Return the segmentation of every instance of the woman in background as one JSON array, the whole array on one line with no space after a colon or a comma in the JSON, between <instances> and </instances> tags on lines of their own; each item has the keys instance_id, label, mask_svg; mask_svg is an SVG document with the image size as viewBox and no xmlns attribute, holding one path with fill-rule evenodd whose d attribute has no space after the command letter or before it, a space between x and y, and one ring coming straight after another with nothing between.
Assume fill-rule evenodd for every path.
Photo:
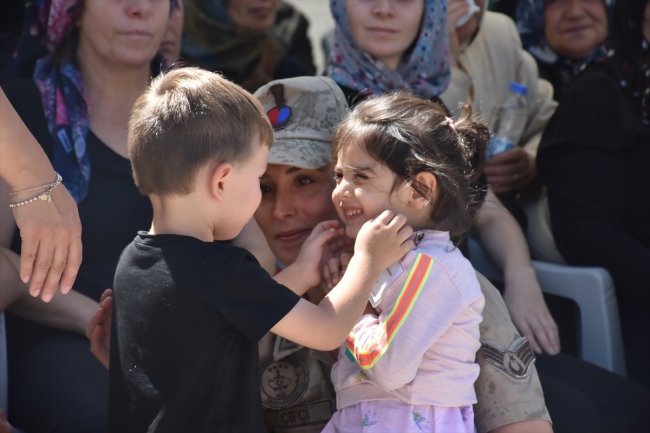
<instances>
[{"instance_id":1,"label":"woman in background","mask_svg":"<svg viewBox=\"0 0 650 433\"><path fill-rule=\"evenodd\" d=\"M308 23L304 16L288 4L275 0L185 0L185 22L182 48L183 60L208 70L222 72L224 76L251 92L272 80L314 74L312 51L307 32Z\"/></svg>"},{"instance_id":2,"label":"woman in background","mask_svg":"<svg viewBox=\"0 0 650 433\"><path fill-rule=\"evenodd\" d=\"M588 62L605 56L604 42L608 32L608 12L615 0L519 0L516 12L516 21L524 48L534 56L538 65L540 77L549 81L554 87L554 98L558 101L562 98L567 86Z\"/></svg>"},{"instance_id":3,"label":"woman in background","mask_svg":"<svg viewBox=\"0 0 650 433\"><path fill-rule=\"evenodd\" d=\"M647 361L650 356L650 293L647 282L650 278L650 203L647 199L650 188L650 171L647 166L650 156L650 0L626 0L615 4L608 45L612 55L596 63L575 80L544 132L537 159L540 178L548 190L551 225L558 250L569 264L584 266L599 266L608 270L613 277L622 327L628 377L650 388L650 372Z\"/></svg>"}]
</instances>

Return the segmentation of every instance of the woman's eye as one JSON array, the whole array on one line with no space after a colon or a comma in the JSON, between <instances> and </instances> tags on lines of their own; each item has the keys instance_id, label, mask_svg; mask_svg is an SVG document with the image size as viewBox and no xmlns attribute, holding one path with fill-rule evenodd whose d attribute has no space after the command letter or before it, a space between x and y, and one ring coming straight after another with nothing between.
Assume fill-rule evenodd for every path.
<instances>
[{"instance_id":1,"label":"woman's eye","mask_svg":"<svg viewBox=\"0 0 650 433\"><path fill-rule=\"evenodd\" d=\"M302 178L298 178L296 181L299 186L304 186L314 182L313 181L313 180L307 177L300 177Z\"/></svg>"},{"instance_id":2,"label":"woman's eye","mask_svg":"<svg viewBox=\"0 0 650 433\"><path fill-rule=\"evenodd\" d=\"M272 189L270 186L260 185L260 189L262 193L262 195L269 193L273 190Z\"/></svg>"}]
</instances>

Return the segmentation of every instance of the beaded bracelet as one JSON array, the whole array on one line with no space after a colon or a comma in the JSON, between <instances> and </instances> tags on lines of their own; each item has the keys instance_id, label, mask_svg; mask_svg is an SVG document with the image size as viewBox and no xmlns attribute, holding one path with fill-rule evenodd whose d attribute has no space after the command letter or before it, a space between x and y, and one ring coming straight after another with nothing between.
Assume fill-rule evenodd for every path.
<instances>
[{"instance_id":1,"label":"beaded bracelet","mask_svg":"<svg viewBox=\"0 0 650 433\"><path fill-rule=\"evenodd\" d=\"M31 188L23 189L21 190L11 191L9 195L12 196L19 194L19 193L33 191L35 190L48 188L50 189L57 185L62 181L62 180L61 176L57 173L56 174L57 176L55 181L51 183L46 184Z\"/></svg>"},{"instance_id":2,"label":"beaded bracelet","mask_svg":"<svg viewBox=\"0 0 650 433\"><path fill-rule=\"evenodd\" d=\"M9 207L12 208L18 207L35 201L40 199L41 201L51 202L51 193L60 183L61 185L62 180L61 176L57 174L57 178L55 182L51 184L47 185L49 189L38 195L27 200L22 201L17 203L13 203L9 204Z\"/></svg>"}]
</instances>

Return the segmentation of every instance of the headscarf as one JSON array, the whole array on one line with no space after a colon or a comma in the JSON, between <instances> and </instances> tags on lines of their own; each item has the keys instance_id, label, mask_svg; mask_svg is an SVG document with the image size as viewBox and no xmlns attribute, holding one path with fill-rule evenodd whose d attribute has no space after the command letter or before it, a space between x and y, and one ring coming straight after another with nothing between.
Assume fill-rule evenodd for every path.
<instances>
[{"instance_id":1,"label":"headscarf","mask_svg":"<svg viewBox=\"0 0 650 433\"><path fill-rule=\"evenodd\" d=\"M68 42L81 16L84 0L27 0L24 25L22 34L12 59L3 78L3 82L18 77L29 77L33 68L33 79L41 94L47 124L54 143L52 159L52 165L61 176L66 187L78 204L87 196L91 168L86 146L86 139L89 129L89 108L83 81L77 65L74 53L64 57L60 53L62 45ZM159 69L163 58L158 56L152 63L152 67Z\"/></svg>"},{"instance_id":2,"label":"headscarf","mask_svg":"<svg viewBox=\"0 0 650 433\"><path fill-rule=\"evenodd\" d=\"M606 50L602 44L594 49L586 58L577 60L565 57L558 53L549 45L545 35L544 12L544 0L520 0L516 10L516 22L523 46L528 51L540 61L540 62L557 66L570 72L570 76L575 76L583 67L587 63L596 59L606 57ZM611 17L611 11L615 0L602 0L605 4L608 17Z\"/></svg>"},{"instance_id":3,"label":"headscarf","mask_svg":"<svg viewBox=\"0 0 650 433\"><path fill-rule=\"evenodd\" d=\"M223 72L225 76L251 92L273 80L273 74L276 67L288 50L293 33L285 30L295 30L296 26L284 25L289 23L276 23L267 30L258 32L236 26L228 14L224 0L185 0L185 10L184 33L182 43L182 51L187 60L208 70ZM297 11L286 19L295 21L300 18ZM280 2L278 8L287 6Z\"/></svg>"},{"instance_id":4,"label":"headscarf","mask_svg":"<svg viewBox=\"0 0 650 433\"><path fill-rule=\"evenodd\" d=\"M629 95L641 111L642 120L646 125L650 125L650 41L646 40L643 34L644 14L647 0L621 0L615 5L610 27L610 32L607 42L607 46L610 50L607 58L603 62L615 76L625 93Z\"/></svg>"},{"instance_id":5,"label":"headscarf","mask_svg":"<svg viewBox=\"0 0 650 433\"><path fill-rule=\"evenodd\" d=\"M412 50L406 53L396 70L392 70L379 61L375 60L358 46L354 40L348 20L346 8L346 0L331 0L330 5L336 26L333 46L330 56L326 74L340 85L370 94L381 94L401 90L406 90L427 99L440 95L448 86L450 79L450 69L448 61L448 48L446 24L447 1L433 0L425 0L424 12L420 32Z\"/></svg>"}]
</instances>

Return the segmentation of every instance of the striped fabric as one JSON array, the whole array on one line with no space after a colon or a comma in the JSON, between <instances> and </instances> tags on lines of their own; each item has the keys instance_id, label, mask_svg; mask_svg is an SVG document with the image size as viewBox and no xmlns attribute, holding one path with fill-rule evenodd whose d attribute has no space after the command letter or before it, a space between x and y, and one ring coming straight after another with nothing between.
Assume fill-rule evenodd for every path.
<instances>
[{"instance_id":1,"label":"striped fabric","mask_svg":"<svg viewBox=\"0 0 650 433\"><path fill-rule=\"evenodd\" d=\"M434 263L434 259L419 252L413 266L392 310L381 325L383 329L377 333L374 339L364 347L356 347L354 334L349 335L346 341L346 354L349 359L356 360L362 369L369 369L373 367L387 350L393 339L408 316L420 293L425 284Z\"/></svg>"}]
</instances>

